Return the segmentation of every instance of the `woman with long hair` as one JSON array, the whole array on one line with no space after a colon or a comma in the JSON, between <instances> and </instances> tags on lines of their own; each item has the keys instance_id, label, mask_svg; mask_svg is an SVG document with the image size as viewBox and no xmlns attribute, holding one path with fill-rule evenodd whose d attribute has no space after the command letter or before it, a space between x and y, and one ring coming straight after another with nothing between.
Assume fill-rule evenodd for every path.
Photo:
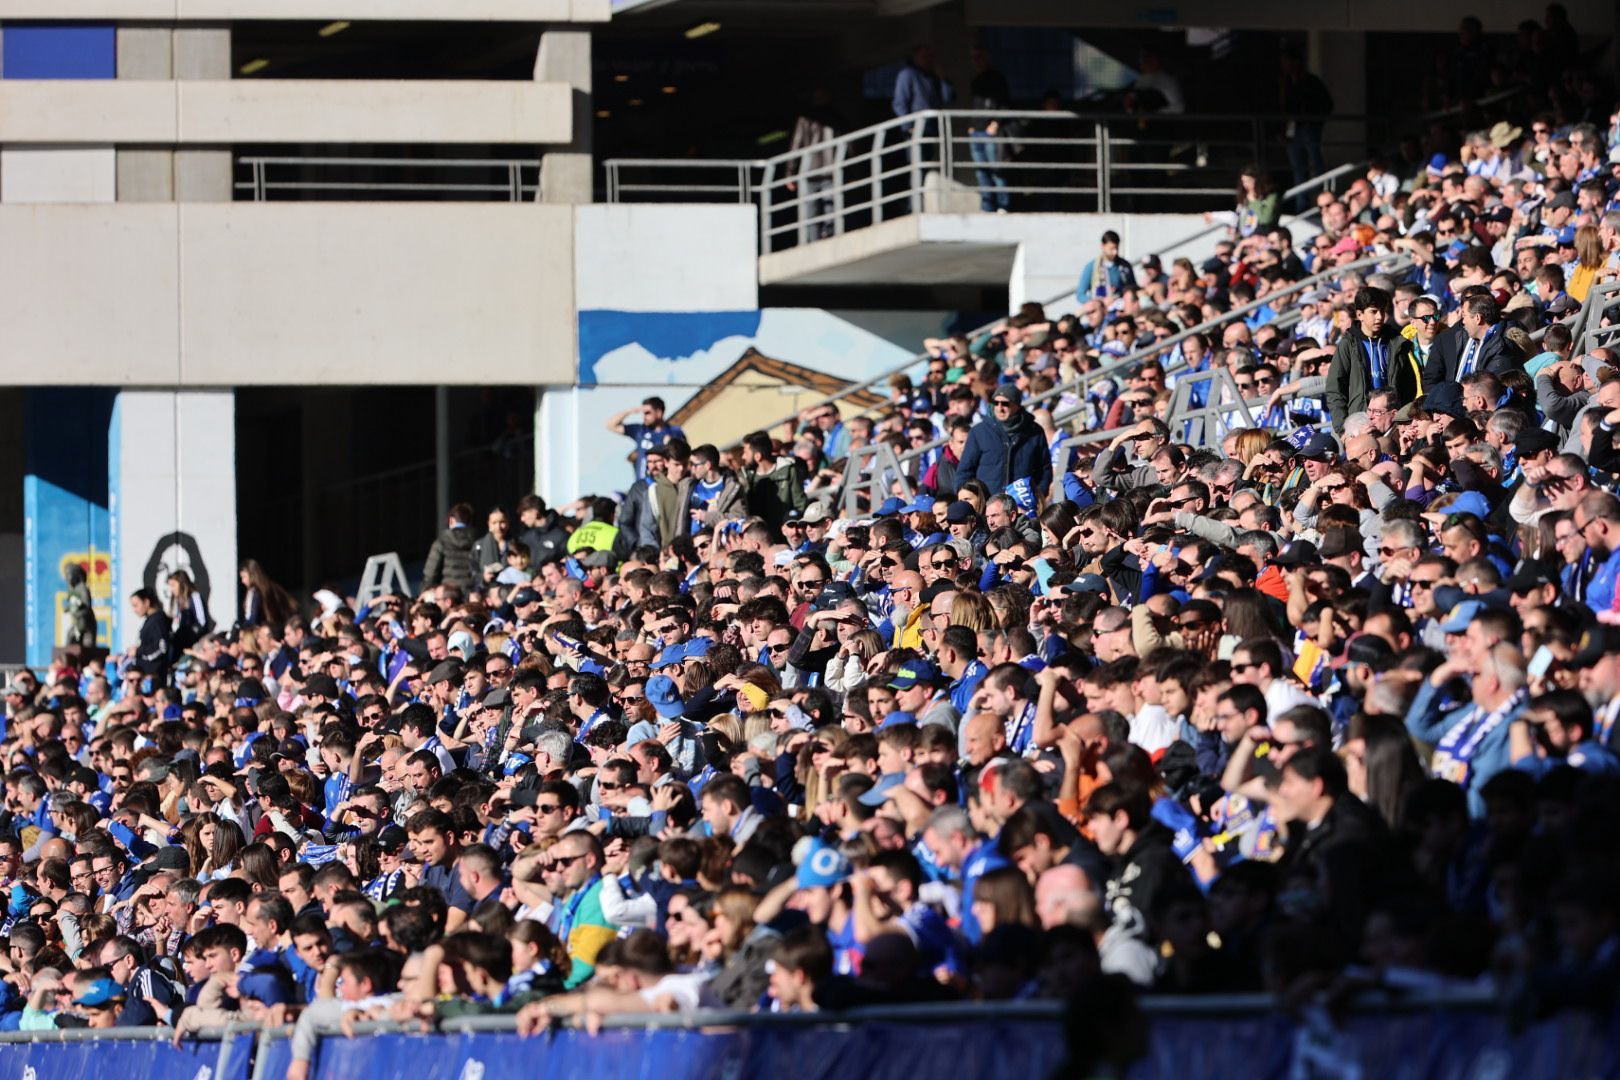
<instances>
[{"instance_id":1,"label":"woman with long hair","mask_svg":"<svg viewBox=\"0 0 1620 1080\"><path fill-rule=\"evenodd\" d=\"M571 961L566 947L544 923L534 919L520 919L507 936L512 948L512 975L507 984L507 998L522 994L549 994L561 992L571 968Z\"/></svg>"},{"instance_id":2,"label":"woman with long hair","mask_svg":"<svg viewBox=\"0 0 1620 1080\"><path fill-rule=\"evenodd\" d=\"M1401 822L1407 797L1417 787L1423 783L1425 774L1402 718L1358 713L1351 718L1345 741L1339 752L1345 764L1349 790L1374 810L1393 828Z\"/></svg>"},{"instance_id":3,"label":"woman with long hair","mask_svg":"<svg viewBox=\"0 0 1620 1080\"><path fill-rule=\"evenodd\" d=\"M180 569L172 572L167 581L170 592L169 615L171 619L171 653L177 657L188 649L213 628L213 622L201 594L196 588L188 571Z\"/></svg>"},{"instance_id":4,"label":"woman with long hair","mask_svg":"<svg viewBox=\"0 0 1620 1080\"><path fill-rule=\"evenodd\" d=\"M278 627L296 611L296 605L290 594L270 577L255 559L247 558L240 563L239 579L244 591L240 609L242 614L237 623L238 627L261 626Z\"/></svg>"},{"instance_id":5,"label":"woman with long hair","mask_svg":"<svg viewBox=\"0 0 1620 1080\"><path fill-rule=\"evenodd\" d=\"M1606 253L1600 237L1600 230L1595 226L1587 225L1577 228L1574 239L1576 265L1569 275L1566 291L1573 300L1584 304L1590 289L1605 265Z\"/></svg>"},{"instance_id":6,"label":"woman with long hair","mask_svg":"<svg viewBox=\"0 0 1620 1080\"><path fill-rule=\"evenodd\" d=\"M1040 924L1035 912L1033 891L1025 874L1014 867L1005 867L985 874L977 880L973 892L972 911L985 935L1000 926L1017 924L1037 929Z\"/></svg>"}]
</instances>

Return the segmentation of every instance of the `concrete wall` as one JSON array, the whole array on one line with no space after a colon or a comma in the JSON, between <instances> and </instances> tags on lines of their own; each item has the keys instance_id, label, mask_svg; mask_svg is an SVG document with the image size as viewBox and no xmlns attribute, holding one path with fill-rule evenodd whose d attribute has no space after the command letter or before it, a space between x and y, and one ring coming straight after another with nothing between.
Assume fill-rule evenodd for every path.
<instances>
[{"instance_id":1,"label":"concrete wall","mask_svg":"<svg viewBox=\"0 0 1620 1080\"><path fill-rule=\"evenodd\" d=\"M0 353L10 384L196 387L245 385L573 383L573 208L530 204L206 204L202 205L0 206Z\"/></svg>"},{"instance_id":2,"label":"concrete wall","mask_svg":"<svg viewBox=\"0 0 1620 1080\"><path fill-rule=\"evenodd\" d=\"M139 628L124 599L137 588L149 587L168 605L167 575L184 568L203 595L217 628L228 629L237 617L237 577L234 395L230 392L125 391L118 396L108 434L108 473L115 608L115 648L126 648L137 639Z\"/></svg>"},{"instance_id":3,"label":"concrete wall","mask_svg":"<svg viewBox=\"0 0 1620 1080\"><path fill-rule=\"evenodd\" d=\"M409 20L546 22L607 21L610 11L609 0L0 0L0 19L204 20L225 19L258 20L304 20L331 19L404 21Z\"/></svg>"},{"instance_id":4,"label":"concrete wall","mask_svg":"<svg viewBox=\"0 0 1620 1080\"><path fill-rule=\"evenodd\" d=\"M572 91L566 84L517 81L470 81L252 80L174 82L131 80L6 80L0 83L0 143L61 144L96 143L142 144L331 143L548 144L569 142L572 129Z\"/></svg>"}]
</instances>

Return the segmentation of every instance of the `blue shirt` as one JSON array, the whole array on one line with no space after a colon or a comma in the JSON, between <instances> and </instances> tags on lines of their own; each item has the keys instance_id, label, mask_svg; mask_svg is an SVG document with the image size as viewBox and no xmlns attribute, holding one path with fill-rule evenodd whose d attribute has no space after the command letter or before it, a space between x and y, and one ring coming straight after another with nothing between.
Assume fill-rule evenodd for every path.
<instances>
[{"instance_id":1,"label":"blue shirt","mask_svg":"<svg viewBox=\"0 0 1620 1080\"><path fill-rule=\"evenodd\" d=\"M651 450L662 446L672 438L685 438L683 430L678 426L666 422L654 429L642 424L627 423L622 425L624 435L636 442L635 463L635 474L637 479L643 479L646 474L645 464L647 453Z\"/></svg>"},{"instance_id":2,"label":"blue shirt","mask_svg":"<svg viewBox=\"0 0 1620 1080\"><path fill-rule=\"evenodd\" d=\"M987 667L980 661L972 660L965 669L961 677L949 685L949 696L952 704L963 717L969 716L971 701L979 685L988 673Z\"/></svg>"},{"instance_id":3,"label":"blue shirt","mask_svg":"<svg viewBox=\"0 0 1620 1080\"><path fill-rule=\"evenodd\" d=\"M970 944L977 945L982 941L983 931L972 911L973 893L978 879L991 871L1011 865L999 852L994 841L984 840L964 860L962 872L963 882L960 923L962 932Z\"/></svg>"}]
</instances>

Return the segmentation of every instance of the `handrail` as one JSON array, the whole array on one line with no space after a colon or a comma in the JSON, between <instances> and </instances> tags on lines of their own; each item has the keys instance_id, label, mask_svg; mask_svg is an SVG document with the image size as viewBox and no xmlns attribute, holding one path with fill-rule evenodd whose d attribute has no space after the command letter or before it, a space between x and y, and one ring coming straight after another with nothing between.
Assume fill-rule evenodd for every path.
<instances>
[{"instance_id":1,"label":"handrail","mask_svg":"<svg viewBox=\"0 0 1620 1080\"><path fill-rule=\"evenodd\" d=\"M308 191L416 192L505 194L510 202L522 201L527 194L538 192L539 158L506 158L484 159L448 158L327 157L252 155L237 158L235 164L247 168L248 179L233 181L233 190L252 192L252 201L265 202L270 191ZM504 181L494 183L454 182L394 182L382 180L270 180L270 170L278 167L395 170L417 169L480 170L505 173ZM537 178L532 182L524 181L526 172Z\"/></svg>"},{"instance_id":2,"label":"handrail","mask_svg":"<svg viewBox=\"0 0 1620 1080\"><path fill-rule=\"evenodd\" d=\"M815 405L759 426L758 430L766 431L796 421L801 412L821 408L850 396L864 392L896 375L904 373L919 364L928 362L929 353L918 353L902 363L829 395ZM1359 167L1346 164L1295 186L1282 193L1282 198L1289 198L1325 185L1342 174L1344 170ZM1162 256L1183 247L1201 237L1225 226L1215 225L1189 237L1174 242L1153 253ZM1042 302L1043 307L1061 303L1074 295L1074 290L1070 288ZM988 331L1005 320L1005 315L966 333L969 338ZM1299 221L1320 213L1316 207L1293 219ZM733 442L724 449L734 449L741 442ZM854 415L863 416L873 410L866 409Z\"/></svg>"},{"instance_id":3,"label":"handrail","mask_svg":"<svg viewBox=\"0 0 1620 1080\"><path fill-rule=\"evenodd\" d=\"M1053 398L1082 389L1090 384L1155 358L1187 338L1219 327L1271 303L1278 298L1309 288L1333 277L1377 266L1392 270L1404 269L1414 263L1412 256L1398 253L1385 253L1362 258L1309 276L1263 297L1227 311L1216 317L1127 354L1023 400L1026 409ZM937 438L921 446L907 449L897 460L903 465L946 443L946 438ZM1064 422L1081 410L1077 406L1059 414L1053 413L1054 425ZM868 475L855 484L857 490L877 482L877 477ZM1102 435L1101 431L1086 433L1082 440ZM1167 369L1167 374L1179 370L1179 366Z\"/></svg>"}]
</instances>

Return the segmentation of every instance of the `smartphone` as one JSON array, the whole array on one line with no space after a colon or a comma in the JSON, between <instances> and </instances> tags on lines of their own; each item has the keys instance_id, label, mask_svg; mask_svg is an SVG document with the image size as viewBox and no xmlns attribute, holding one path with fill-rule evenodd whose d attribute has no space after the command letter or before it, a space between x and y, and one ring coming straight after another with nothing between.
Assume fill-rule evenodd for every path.
<instances>
[{"instance_id":1,"label":"smartphone","mask_svg":"<svg viewBox=\"0 0 1620 1080\"><path fill-rule=\"evenodd\" d=\"M1527 673L1533 677L1545 677L1555 659L1548 646L1542 645L1536 650L1527 666Z\"/></svg>"}]
</instances>

